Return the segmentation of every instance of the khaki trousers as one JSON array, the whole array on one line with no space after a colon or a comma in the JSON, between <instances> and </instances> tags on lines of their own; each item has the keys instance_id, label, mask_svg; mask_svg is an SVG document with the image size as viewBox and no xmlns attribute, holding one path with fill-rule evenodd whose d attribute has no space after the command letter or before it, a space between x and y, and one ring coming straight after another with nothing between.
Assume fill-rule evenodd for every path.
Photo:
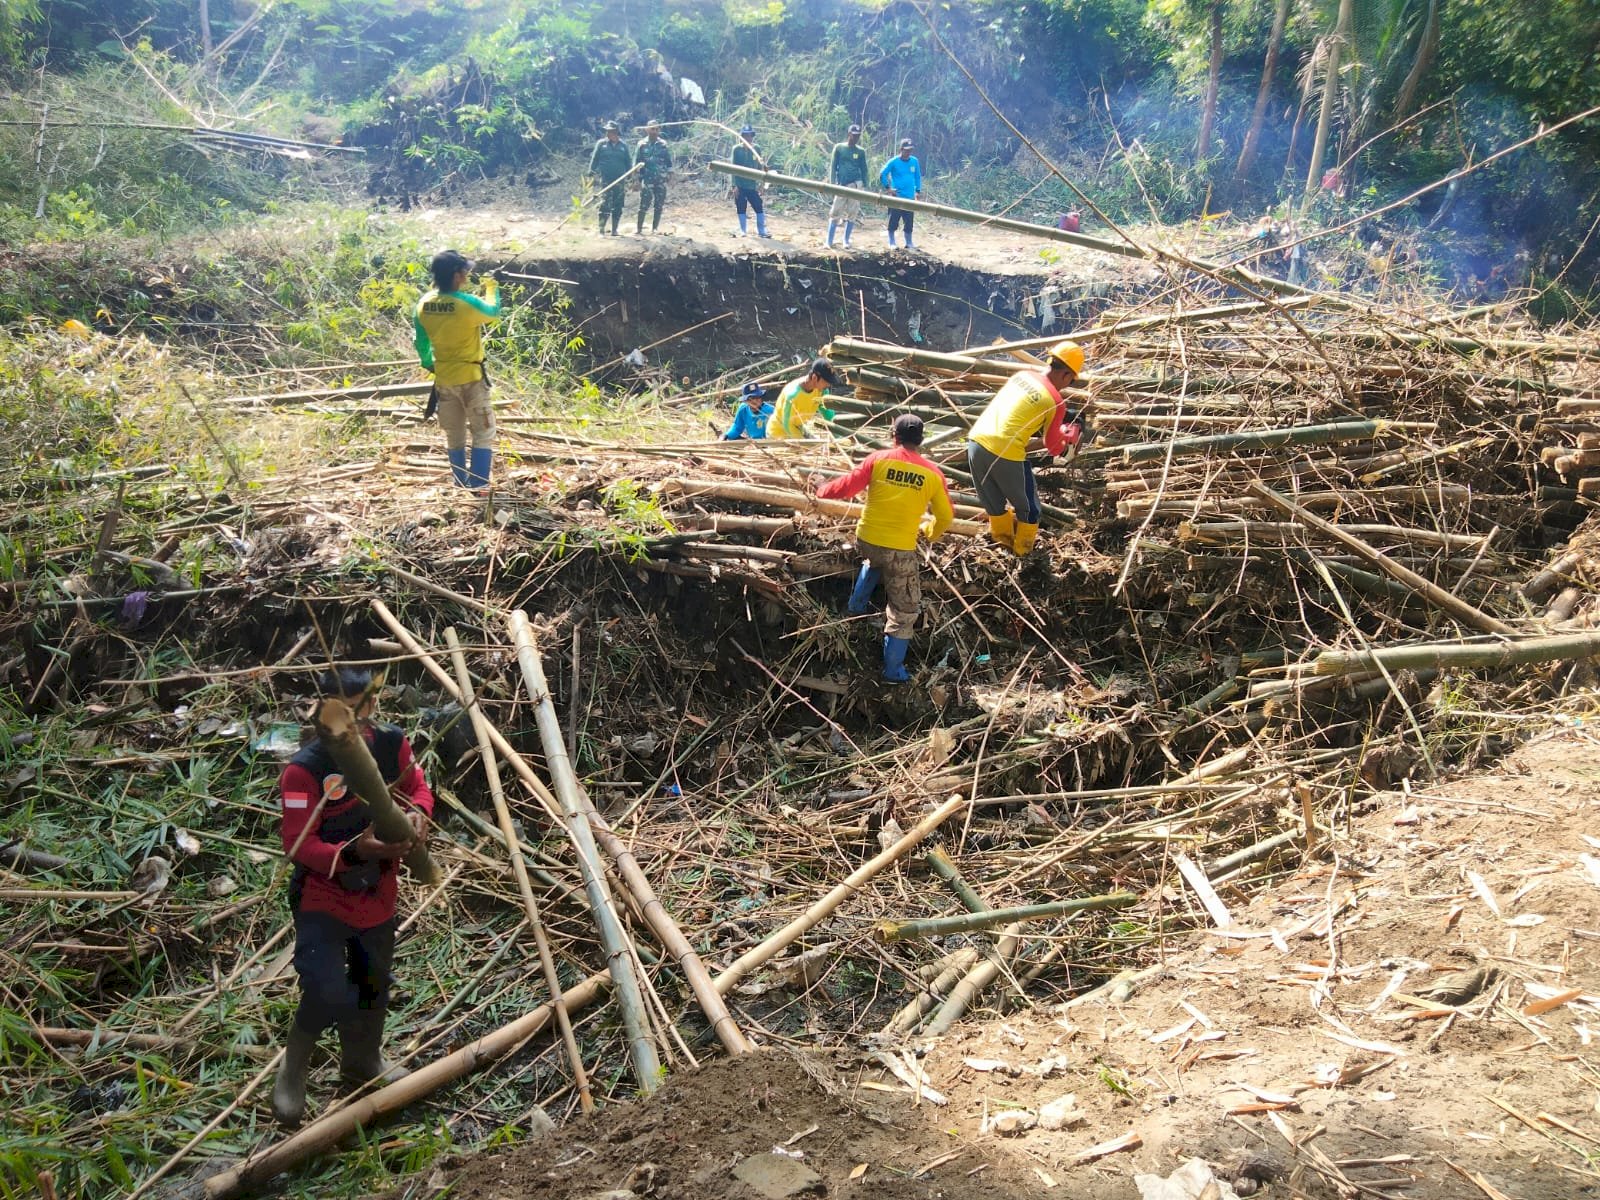
<instances>
[{"instance_id":1,"label":"khaki trousers","mask_svg":"<svg viewBox=\"0 0 1600 1200\"><path fill-rule=\"evenodd\" d=\"M885 634L902 639L912 637L920 612L921 596L919 558L916 551L884 548L858 538L855 548L880 574L886 597L885 616Z\"/></svg>"},{"instance_id":2,"label":"khaki trousers","mask_svg":"<svg viewBox=\"0 0 1600 1200\"><path fill-rule=\"evenodd\" d=\"M468 446L470 430L470 445L475 448L493 447L496 429L489 385L481 378L464 385L437 385L438 404L437 415L449 449L458 450Z\"/></svg>"}]
</instances>

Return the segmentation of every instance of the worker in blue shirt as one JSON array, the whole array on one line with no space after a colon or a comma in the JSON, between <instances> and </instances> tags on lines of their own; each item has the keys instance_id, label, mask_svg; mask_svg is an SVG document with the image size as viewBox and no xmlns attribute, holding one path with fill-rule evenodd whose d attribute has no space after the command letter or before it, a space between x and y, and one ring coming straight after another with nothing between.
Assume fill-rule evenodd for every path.
<instances>
[{"instance_id":1,"label":"worker in blue shirt","mask_svg":"<svg viewBox=\"0 0 1600 1200\"><path fill-rule=\"evenodd\" d=\"M744 384L732 427L723 436L723 440L765 439L768 420L774 412L774 404L764 399L768 392L758 381Z\"/></svg>"},{"instance_id":2,"label":"worker in blue shirt","mask_svg":"<svg viewBox=\"0 0 1600 1200\"><path fill-rule=\"evenodd\" d=\"M922 178L919 160L912 155L913 144L911 138L901 138L898 155L888 160L880 170L879 183L885 191L907 199L919 199L922 189ZM894 249L896 230L903 221L905 233L905 248L914 250L913 237L914 212L891 207L888 211L888 245Z\"/></svg>"}]
</instances>

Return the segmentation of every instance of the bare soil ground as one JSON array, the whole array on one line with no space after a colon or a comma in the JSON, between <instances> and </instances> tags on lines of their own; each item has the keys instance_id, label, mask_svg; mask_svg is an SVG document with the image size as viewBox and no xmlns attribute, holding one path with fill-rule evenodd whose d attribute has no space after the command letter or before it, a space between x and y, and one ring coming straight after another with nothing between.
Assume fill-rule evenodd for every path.
<instances>
[{"instance_id":1,"label":"bare soil ground","mask_svg":"<svg viewBox=\"0 0 1600 1200\"><path fill-rule=\"evenodd\" d=\"M1205 1157L1242 1195L1445 1198L1513 1196L1523 1200L1599 1195L1600 1080L1589 1051L1600 1002L1594 946L1600 935L1600 863L1589 856L1600 783L1594 735L1583 725L1534 738L1488 774L1374 799L1351 829L1248 904L1223 892L1231 926L1173 940L1160 972L1123 999L1101 991L1086 1002L967 1024L952 1035L912 1049L938 1098L915 1095L868 1051L840 1049L829 1063L774 1051L675 1075L656 1098L571 1124L519 1150L449 1164L432 1179L461 1196L579 1198L624 1188L638 1196L743 1198L760 1195L732 1174L740 1160L783 1150L802 1153L818 1194L957 1198L1056 1194L1095 1199L1136 1196L1135 1173L1166 1175L1189 1156ZM984 1118L1010 1109L1030 1113L1070 1092L1080 1117L1063 1130L983 1133ZM1092 1158L1093 1148L1125 1136L1137 1148ZM1470 972L1453 1004L1430 991ZM1575 997L1540 1014L1528 1006L1572 989Z\"/></svg>"}]
</instances>

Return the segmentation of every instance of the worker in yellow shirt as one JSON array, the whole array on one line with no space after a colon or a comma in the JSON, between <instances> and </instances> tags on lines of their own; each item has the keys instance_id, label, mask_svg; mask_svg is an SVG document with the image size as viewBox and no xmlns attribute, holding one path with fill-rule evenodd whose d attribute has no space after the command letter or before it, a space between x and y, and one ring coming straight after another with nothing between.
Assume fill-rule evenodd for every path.
<instances>
[{"instance_id":1,"label":"worker in yellow shirt","mask_svg":"<svg viewBox=\"0 0 1600 1200\"><path fill-rule=\"evenodd\" d=\"M465 292L473 263L457 250L447 249L436 254L429 265L435 287L422 297L414 315L414 344L423 367L434 374L435 383L428 408L429 416L436 409L447 440L447 452L456 484L484 494L488 489L496 428L480 330L502 316L496 280L485 280L483 298Z\"/></svg>"},{"instance_id":2,"label":"worker in yellow shirt","mask_svg":"<svg viewBox=\"0 0 1600 1200\"><path fill-rule=\"evenodd\" d=\"M1059 455L1082 438L1082 416L1076 412L1069 418L1062 391L1072 386L1084 370L1085 353L1076 342L1062 341L1051 348L1046 371L1024 370L1013 376L989 403L971 429L967 448L969 465L977 492L988 514L991 538L1023 557L1034 547L1039 530L1041 511L1033 470L1025 458L1030 440L1040 436L1049 454Z\"/></svg>"},{"instance_id":3,"label":"worker in yellow shirt","mask_svg":"<svg viewBox=\"0 0 1600 1200\"><path fill-rule=\"evenodd\" d=\"M804 437L806 424L819 414L826 420L833 420L833 410L823 407L823 400L831 387L841 386L841 376L828 359L819 357L813 361L807 375L788 384L782 391L767 424L766 435L768 439L799 438Z\"/></svg>"},{"instance_id":4,"label":"worker in yellow shirt","mask_svg":"<svg viewBox=\"0 0 1600 1200\"><path fill-rule=\"evenodd\" d=\"M919 533L932 543L954 523L954 512L942 471L918 452L924 433L923 419L913 414L901 414L892 425L893 448L869 454L854 470L815 489L823 499L849 499L866 491L865 507L857 527L856 549L864 558L846 609L853 614L865 614L880 578L884 586L886 599L883 650L883 679L900 683L910 678L904 661L920 611L921 594L917 545Z\"/></svg>"}]
</instances>

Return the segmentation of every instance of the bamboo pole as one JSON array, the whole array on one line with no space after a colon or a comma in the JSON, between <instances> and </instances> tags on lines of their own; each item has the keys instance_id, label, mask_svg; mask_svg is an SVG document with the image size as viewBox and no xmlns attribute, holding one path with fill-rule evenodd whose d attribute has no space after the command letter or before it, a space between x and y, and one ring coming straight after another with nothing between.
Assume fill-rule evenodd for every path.
<instances>
[{"instance_id":1,"label":"bamboo pole","mask_svg":"<svg viewBox=\"0 0 1600 1200\"><path fill-rule=\"evenodd\" d=\"M634 855L590 804L587 811L596 838L617 866L661 946L673 957L686 977L705 1017L730 1053L745 1053L752 1049L728 1011L701 959L655 894ZM488 723L491 740L498 754L558 826L564 826L560 805L526 759L518 753L492 723ZM424 648L379 599L372 600L372 609L405 649L419 660L446 693L459 702L463 699L457 683L433 660L433 652ZM589 802L579 789L586 806Z\"/></svg>"},{"instance_id":2,"label":"bamboo pole","mask_svg":"<svg viewBox=\"0 0 1600 1200\"><path fill-rule=\"evenodd\" d=\"M955 813L968 807L965 798L956 794L925 816L899 840L863 865L803 913L742 956L715 978L717 992L725 994L752 971L770 960L833 913L841 904L881 871L901 858Z\"/></svg>"},{"instance_id":3,"label":"bamboo pole","mask_svg":"<svg viewBox=\"0 0 1600 1200\"><path fill-rule=\"evenodd\" d=\"M754 1049L733 1019L701 958L690 944L649 883L637 859L594 806L574 777L577 798L595 838L618 868L637 905L662 946L678 962L707 1021L730 1054L749 1053ZM513 639L518 647L519 662L527 656L537 663L537 651L525 612L514 610L510 618ZM541 694L548 705L547 689L534 687L534 680L525 673L524 678L530 697L538 705ZM543 683L542 669L537 678Z\"/></svg>"},{"instance_id":4,"label":"bamboo pole","mask_svg":"<svg viewBox=\"0 0 1600 1200\"><path fill-rule=\"evenodd\" d=\"M553 1004L547 1003L464 1047L411 1073L406 1078L368 1094L307 1125L289 1137L203 1182L206 1200L225 1200L247 1190L256 1188L299 1163L330 1148L359 1129L497 1060L546 1028L553 1017ZM569 1013L582 1011L605 991L608 981L605 974L596 974L568 990L561 997Z\"/></svg>"},{"instance_id":5,"label":"bamboo pole","mask_svg":"<svg viewBox=\"0 0 1600 1200\"><path fill-rule=\"evenodd\" d=\"M445 629L446 641L464 699L463 707L471 719L500 829L505 842L511 867L534 937L542 972L549 990L559 1030L583 1113L592 1113L595 1108L582 1058L562 996L561 985L504 792L486 721L474 696L470 674L455 630L452 626Z\"/></svg>"},{"instance_id":6,"label":"bamboo pole","mask_svg":"<svg viewBox=\"0 0 1600 1200\"><path fill-rule=\"evenodd\" d=\"M1252 494L1275 505L1301 522L1329 536L1398 581L1411 588L1433 605L1465 624L1484 632L1513 636L1518 632L1515 628L1490 616L1400 564L1340 527L1310 512L1289 498L1260 482L1253 482L1248 489Z\"/></svg>"},{"instance_id":7,"label":"bamboo pole","mask_svg":"<svg viewBox=\"0 0 1600 1200\"><path fill-rule=\"evenodd\" d=\"M313 718L319 738L344 775L347 782L367 805L371 814L374 833L384 842L395 843L413 840L415 832L410 822L395 803L366 742L353 711L343 699L329 696L320 702ZM406 853L404 861L418 882L431 885L440 883L444 877L424 845L419 843Z\"/></svg>"},{"instance_id":8,"label":"bamboo pole","mask_svg":"<svg viewBox=\"0 0 1600 1200\"><path fill-rule=\"evenodd\" d=\"M616 990L629 1045L629 1055L638 1089L648 1096L660 1087L662 1067L650 1034L649 1020L623 928L599 858L592 829L584 814L576 778L525 613L518 609L510 615L510 626L526 688L535 707L536 721L556 796L562 810L579 862L581 875Z\"/></svg>"},{"instance_id":9,"label":"bamboo pole","mask_svg":"<svg viewBox=\"0 0 1600 1200\"><path fill-rule=\"evenodd\" d=\"M1389 420L1361 420L1275 429L1199 436L1092 449L1079 453L1078 462L1115 459L1128 464L1162 459L1171 456L1271 449L1289 446L1322 445L1378 437L1395 424Z\"/></svg>"},{"instance_id":10,"label":"bamboo pole","mask_svg":"<svg viewBox=\"0 0 1600 1200\"><path fill-rule=\"evenodd\" d=\"M1125 907L1136 903L1140 897L1130 893L1113 893L1079 899L1059 901L943 917L918 919L899 922L889 921L880 923L875 932L876 939L885 944L911 939L986 930L1019 922L1051 918L1077 912Z\"/></svg>"},{"instance_id":11,"label":"bamboo pole","mask_svg":"<svg viewBox=\"0 0 1600 1200\"><path fill-rule=\"evenodd\" d=\"M1600 631L1487 642L1442 642L1392 646L1360 651L1325 651L1311 663L1311 674L1321 676L1341 676L1381 671L1440 669L1494 669L1582 659L1600 656Z\"/></svg>"},{"instance_id":12,"label":"bamboo pole","mask_svg":"<svg viewBox=\"0 0 1600 1200\"><path fill-rule=\"evenodd\" d=\"M668 492L686 497L708 497L789 509L799 513L816 512L834 516L859 518L864 505L851 501L840 501L809 497L799 492L713 481L701 481L672 478L663 481L661 486ZM978 537L988 529L973 519L957 519L951 526L949 532L971 537ZM956 511L967 513L969 518L979 510L964 506Z\"/></svg>"}]
</instances>

